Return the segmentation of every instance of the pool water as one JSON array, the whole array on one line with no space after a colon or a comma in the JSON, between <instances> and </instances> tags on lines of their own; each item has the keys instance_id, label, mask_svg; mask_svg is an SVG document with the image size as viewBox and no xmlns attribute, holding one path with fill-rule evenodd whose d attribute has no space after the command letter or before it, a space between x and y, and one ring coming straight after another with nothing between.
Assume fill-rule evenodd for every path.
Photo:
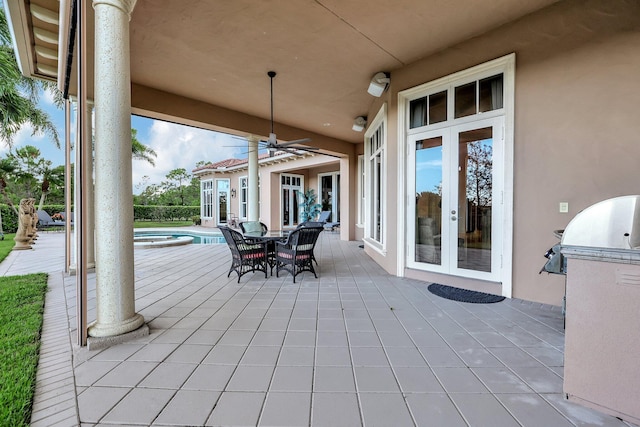
<instances>
[{"instance_id":1,"label":"pool water","mask_svg":"<svg viewBox=\"0 0 640 427\"><path fill-rule=\"evenodd\" d=\"M221 235L201 235L193 233L189 233L185 232L184 233L168 232L135 232L133 237L156 236L168 236L174 238L185 237L192 237L193 239L192 244L221 244L225 243L224 237Z\"/></svg>"}]
</instances>

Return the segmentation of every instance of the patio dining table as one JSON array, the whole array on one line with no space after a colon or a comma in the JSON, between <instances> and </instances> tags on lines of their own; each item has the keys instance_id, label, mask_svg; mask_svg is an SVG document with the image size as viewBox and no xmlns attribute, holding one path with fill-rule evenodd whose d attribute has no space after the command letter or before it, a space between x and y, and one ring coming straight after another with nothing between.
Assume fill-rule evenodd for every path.
<instances>
[{"instance_id":1,"label":"patio dining table","mask_svg":"<svg viewBox=\"0 0 640 427\"><path fill-rule=\"evenodd\" d=\"M249 231L243 234L245 238L263 242L266 241L267 245L265 244L266 258L271 270L271 275L273 275L273 268L275 265L275 241L285 241L291 231L287 230L270 230L268 231Z\"/></svg>"}]
</instances>

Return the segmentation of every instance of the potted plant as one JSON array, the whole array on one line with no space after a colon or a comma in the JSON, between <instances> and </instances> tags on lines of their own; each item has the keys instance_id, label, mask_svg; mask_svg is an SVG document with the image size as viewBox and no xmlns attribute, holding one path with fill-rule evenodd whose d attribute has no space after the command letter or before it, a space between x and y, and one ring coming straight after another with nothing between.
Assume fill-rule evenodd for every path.
<instances>
[{"instance_id":1,"label":"potted plant","mask_svg":"<svg viewBox=\"0 0 640 427\"><path fill-rule=\"evenodd\" d=\"M308 189L301 195L302 201L299 206L301 207L300 218L301 222L310 221L314 220L320 213L322 208L321 204L317 203L317 197L313 189Z\"/></svg>"}]
</instances>

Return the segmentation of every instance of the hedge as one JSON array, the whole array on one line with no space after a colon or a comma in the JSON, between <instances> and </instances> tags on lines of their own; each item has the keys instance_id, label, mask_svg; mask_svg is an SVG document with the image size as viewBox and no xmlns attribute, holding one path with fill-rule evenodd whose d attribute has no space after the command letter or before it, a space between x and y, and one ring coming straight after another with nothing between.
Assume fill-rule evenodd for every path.
<instances>
[{"instance_id":1,"label":"hedge","mask_svg":"<svg viewBox=\"0 0 640 427\"><path fill-rule=\"evenodd\" d=\"M0 209L2 217L2 228L3 232L8 233L15 233L18 228L18 221L17 216L12 208L8 205L4 204L0 204ZM65 211L64 205L44 205L42 209L51 215ZM20 209L18 205L16 205L16 209Z\"/></svg>"},{"instance_id":2,"label":"hedge","mask_svg":"<svg viewBox=\"0 0 640 427\"><path fill-rule=\"evenodd\" d=\"M200 206L156 206L134 205L134 220L166 221L179 220L188 221L200 215ZM2 217L2 228L5 233L13 233L17 231L18 225L17 216L11 207L5 204L0 204L0 210ZM42 209L51 215L55 213L64 212L64 205L44 205Z\"/></svg>"},{"instance_id":3,"label":"hedge","mask_svg":"<svg viewBox=\"0 0 640 427\"><path fill-rule=\"evenodd\" d=\"M193 216L200 216L200 206L158 206L134 205L134 220L166 221L179 220L187 221L192 220Z\"/></svg>"}]
</instances>

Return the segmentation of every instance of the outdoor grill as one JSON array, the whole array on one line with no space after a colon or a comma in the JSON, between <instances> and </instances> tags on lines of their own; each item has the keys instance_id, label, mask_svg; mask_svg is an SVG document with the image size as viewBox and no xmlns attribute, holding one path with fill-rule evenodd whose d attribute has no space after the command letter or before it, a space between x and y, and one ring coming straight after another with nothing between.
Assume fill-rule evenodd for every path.
<instances>
[{"instance_id":1,"label":"outdoor grill","mask_svg":"<svg viewBox=\"0 0 640 427\"><path fill-rule=\"evenodd\" d=\"M566 258L566 301L567 311L565 336L564 391L568 399L602 411L634 423L640 423L640 390L637 385L640 380L640 365L637 358L640 350L640 195L613 198L600 202L585 209L570 222L562 234L561 243L561 255Z\"/></svg>"},{"instance_id":2,"label":"outdoor grill","mask_svg":"<svg viewBox=\"0 0 640 427\"><path fill-rule=\"evenodd\" d=\"M597 203L580 212L569 224L562 235L561 243L562 247L572 246L577 247L604 248L618 250L640 249L640 195L613 198Z\"/></svg>"}]
</instances>

